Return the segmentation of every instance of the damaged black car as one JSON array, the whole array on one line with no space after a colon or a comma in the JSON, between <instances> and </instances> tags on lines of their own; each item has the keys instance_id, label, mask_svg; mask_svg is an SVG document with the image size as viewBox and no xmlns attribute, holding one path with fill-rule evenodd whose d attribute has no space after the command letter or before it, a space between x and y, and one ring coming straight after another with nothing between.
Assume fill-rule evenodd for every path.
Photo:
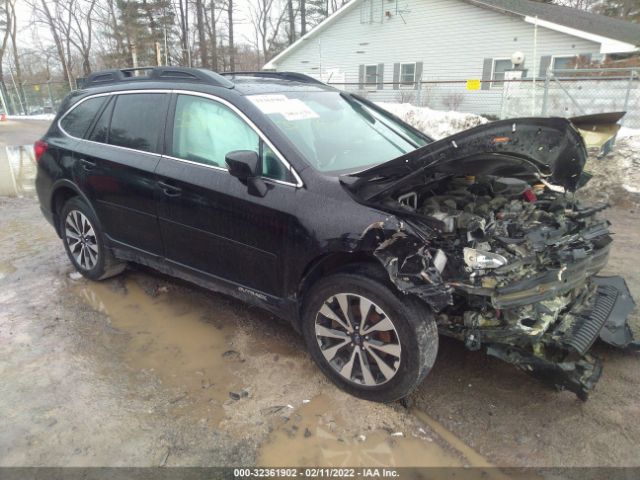
<instances>
[{"instance_id":1,"label":"damaged black car","mask_svg":"<svg viewBox=\"0 0 640 480\"><path fill-rule=\"evenodd\" d=\"M608 222L601 215L607 205L581 205L574 193L590 179L585 170L588 144L606 144L615 134L620 114L577 118L521 118L488 123L436 141L361 96L337 90L301 74L266 72L220 75L204 70L158 66L135 76L127 69L89 75L84 89L69 95L45 137L35 145L38 164L37 189L43 213L55 228L74 267L87 278L101 280L122 272L128 264L138 263L260 306L289 321L302 335L313 359L328 377L345 391L370 400L390 401L405 397L425 378L436 360L439 334L459 339L471 350L482 350L585 400L603 372L600 361L588 352L598 339L621 348L638 349L627 319L635 305L623 278L599 276L613 244Z\"/></svg>"}]
</instances>

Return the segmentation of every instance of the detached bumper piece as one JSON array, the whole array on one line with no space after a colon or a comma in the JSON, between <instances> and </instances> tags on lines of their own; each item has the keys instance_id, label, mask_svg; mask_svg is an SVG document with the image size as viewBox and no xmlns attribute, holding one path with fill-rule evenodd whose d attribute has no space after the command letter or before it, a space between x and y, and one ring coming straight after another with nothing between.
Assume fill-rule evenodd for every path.
<instances>
[{"instance_id":1,"label":"detached bumper piece","mask_svg":"<svg viewBox=\"0 0 640 480\"><path fill-rule=\"evenodd\" d=\"M612 307L604 323L604 327L599 332L600 339L607 343L620 348L627 348L636 351L640 351L640 342L634 339L633 334L628 323L627 318L634 309L636 305L630 293L624 278L617 276L611 277L594 277L593 280L598 286L598 299L605 295L613 295L614 290L617 295Z\"/></svg>"},{"instance_id":2,"label":"detached bumper piece","mask_svg":"<svg viewBox=\"0 0 640 480\"><path fill-rule=\"evenodd\" d=\"M636 306L623 277L593 277L592 281L598 286L591 305L580 311L571 329L562 336L561 345L567 352L561 356L550 354L535 354L527 349L501 344L491 344L487 349L488 354L515 365L524 371L562 390L573 391L581 400L586 400L597 382L602 372L602 365L600 360L587 353L598 338L612 346L640 352L640 342L634 339L627 318ZM553 346L550 342L547 346L551 351Z\"/></svg>"},{"instance_id":3,"label":"detached bumper piece","mask_svg":"<svg viewBox=\"0 0 640 480\"><path fill-rule=\"evenodd\" d=\"M602 364L600 360L589 355L583 357L576 361L554 362L538 356L521 349L499 344L487 347L487 353L506 362L514 364L520 369L560 390L567 390L576 394L581 400L586 401L591 391L599 379L602 372Z\"/></svg>"}]
</instances>

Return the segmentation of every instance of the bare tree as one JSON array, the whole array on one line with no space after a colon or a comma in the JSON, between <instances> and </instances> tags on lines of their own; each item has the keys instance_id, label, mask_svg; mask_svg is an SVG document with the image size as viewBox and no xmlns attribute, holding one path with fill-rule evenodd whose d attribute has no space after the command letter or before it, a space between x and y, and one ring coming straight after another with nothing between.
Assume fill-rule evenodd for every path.
<instances>
[{"instance_id":1,"label":"bare tree","mask_svg":"<svg viewBox=\"0 0 640 480\"><path fill-rule=\"evenodd\" d=\"M60 35L60 25L57 9L52 12L47 0L32 0L31 5L36 16L36 21L46 25L49 29L54 42L60 63L62 67L64 77L70 88L74 89L74 83L65 52L65 46Z\"/></svg>"},{"instance_id":2,"label":"bare tree","mask_svg":"<svg viewBox=\"0 0 640 480\"><path fill-rule=\"evenodd\" d=\"M82 64L83 74L86 76L91 73L91 51L93 35L93 13L96 6L97 0L68 0L62 3L62 8L65 12L68 19L68 23L62 26L67 36L68 41L78 52L82 59ZM69 52L68 57L71 57Z\"/></svg>"},{"instance_id":3,"label":"bare tree","mask_svg":"<svg viewBox=\"0 0 640 480\"><path fill-rule=\"evenodd\" d=\"M272 50L278 38L284 20L288 10L284 7L277 12L275 0L257 0L255 4L249 5L249 10L250 18L254 28L255 40L255 45L261 52L265 64L271 57Z\"/></svg>"},{"instance_id":4,"label":"bare tree","mask_svg":"<svg viewBox=\"0 0 640 480\"><path fill-rule=\"evenodd\" d=\"M3 102L2 106L6 114L7 105L4 105L4 99L6 99L6 88L4 80L3 61L9 36L11 19L10 17L9 0L4 0L0 5L0 14L3 16L0 20L0 26L3 30L2 37L2 42L0 45L0 86Z\"/></svg>"}]
</instances>

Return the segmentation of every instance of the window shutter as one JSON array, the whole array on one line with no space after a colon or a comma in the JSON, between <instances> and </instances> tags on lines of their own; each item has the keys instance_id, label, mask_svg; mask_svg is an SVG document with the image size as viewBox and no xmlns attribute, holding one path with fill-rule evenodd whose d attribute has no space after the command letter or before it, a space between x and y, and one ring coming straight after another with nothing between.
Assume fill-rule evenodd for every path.
<instances>
[{"instance_id":1,"label":"window shutter","mask_svg":"<svg viewBox=\"0 0 640 480\"><path fill-rule=\"evenodd\" d=\"M385 64L381 63L377 65L377 86L380 91L384 88L384 65Z\"/></svg>"},{"instance_id":2,"label":"window shutter","mask_svg":"<svg viewBox=\"0 0 640 480\"><path fill-rule=\"evenodd\" d=\"M547 71L550 67L551 65L551 61L552 57L549 55L544 55L546 56L541 56L540 61L539 77L546 77L547 73Z\"/></svg>"},{"instance_id":3,"label":"window shutter","mask_svg":"<svg viewBox=\"0 0 640 480\"><path fill-rule=\"evenodd\" d=\"M486 90L490 89L490 85L492 69L493 65L493 58L484 58L483 62L482 77L481 89Z\"/></svg>"},{"instance_id":4,"label":"window shutter","mask_svg":"<svg viewBox=\"0 0 640 480\"><path fill-rule=\"evenodd\" d=\"M400 71L400 63L394 63L393 78L393 87L394 91L399 89Z\"/></svg>"},{"instance_id":5,"label":"window shutter","mask_svg":"<svg viewBox=\"0 0 640 480\"><path fill-rule=\"evenodd\" d=\"M365 68L364 64L360 64L359 67L359 79L358 81L359 85L359 89L362 90L364 89L365 75Z\"/></svg>"},{"instance_id":6,"label":"window shutter","mask_svg":"<svg viewBox=\"0 0 640 480\"><path fill-rule=\"evenodd\" d=\"M420 89L420 81L422 80L423 66L423 62L416 62L415 71L415 84L414 88L416 89Z\"/></svg>"}]
</instances>

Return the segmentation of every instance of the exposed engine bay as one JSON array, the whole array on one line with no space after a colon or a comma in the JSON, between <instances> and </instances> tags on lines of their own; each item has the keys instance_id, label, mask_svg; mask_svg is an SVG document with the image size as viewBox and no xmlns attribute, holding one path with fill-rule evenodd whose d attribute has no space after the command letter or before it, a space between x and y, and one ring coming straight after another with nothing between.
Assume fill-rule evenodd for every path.
<instances>
[{"instance_id":1,"label":"exposed engine bay","mask_svg":"<svg viewBox=\"0 0 640 480\"><path fill-rule=\"evenodd\" d=\"M383 227L382 239L374 252L400 291L418 296L430 304L435 313L440 333L460 339L471 351L486 347L488 353L546 380L561 389L569 389L585 400L600 376L602 365L588 351L598 338L618 347L639 349L626 320L635 304L622 277L597 277L597 273L606 265L612 242L608 222L597 215L608 205L582 206L572 192L588 179L581 176L587 153L579 136L557 141L564 151L544 146L545 151L554 151L554 162L545 173L543 160L521 155L523 146L537 152L544 150L538 144L522 145L528 137L517 138L518 127L514 123L486 138L484 156L473 151L472 145L462 143L466 138L444 139L442 147L464 152L456 164L452 161L431 161L440 146L432 144L430 155L422 158L422 168L402 177L385 178L385 172L379 169L364 187L360 179L351 188L403 220L394 233ZM496 137L501 142L517 145L518 152L496 152ZM573 135L577 131L569 124L565 133ZM514 166L509 167L509 157L513 158ZM479 127L473 130L487 130L491 127Z\"/></svg>"}]
</instances>

